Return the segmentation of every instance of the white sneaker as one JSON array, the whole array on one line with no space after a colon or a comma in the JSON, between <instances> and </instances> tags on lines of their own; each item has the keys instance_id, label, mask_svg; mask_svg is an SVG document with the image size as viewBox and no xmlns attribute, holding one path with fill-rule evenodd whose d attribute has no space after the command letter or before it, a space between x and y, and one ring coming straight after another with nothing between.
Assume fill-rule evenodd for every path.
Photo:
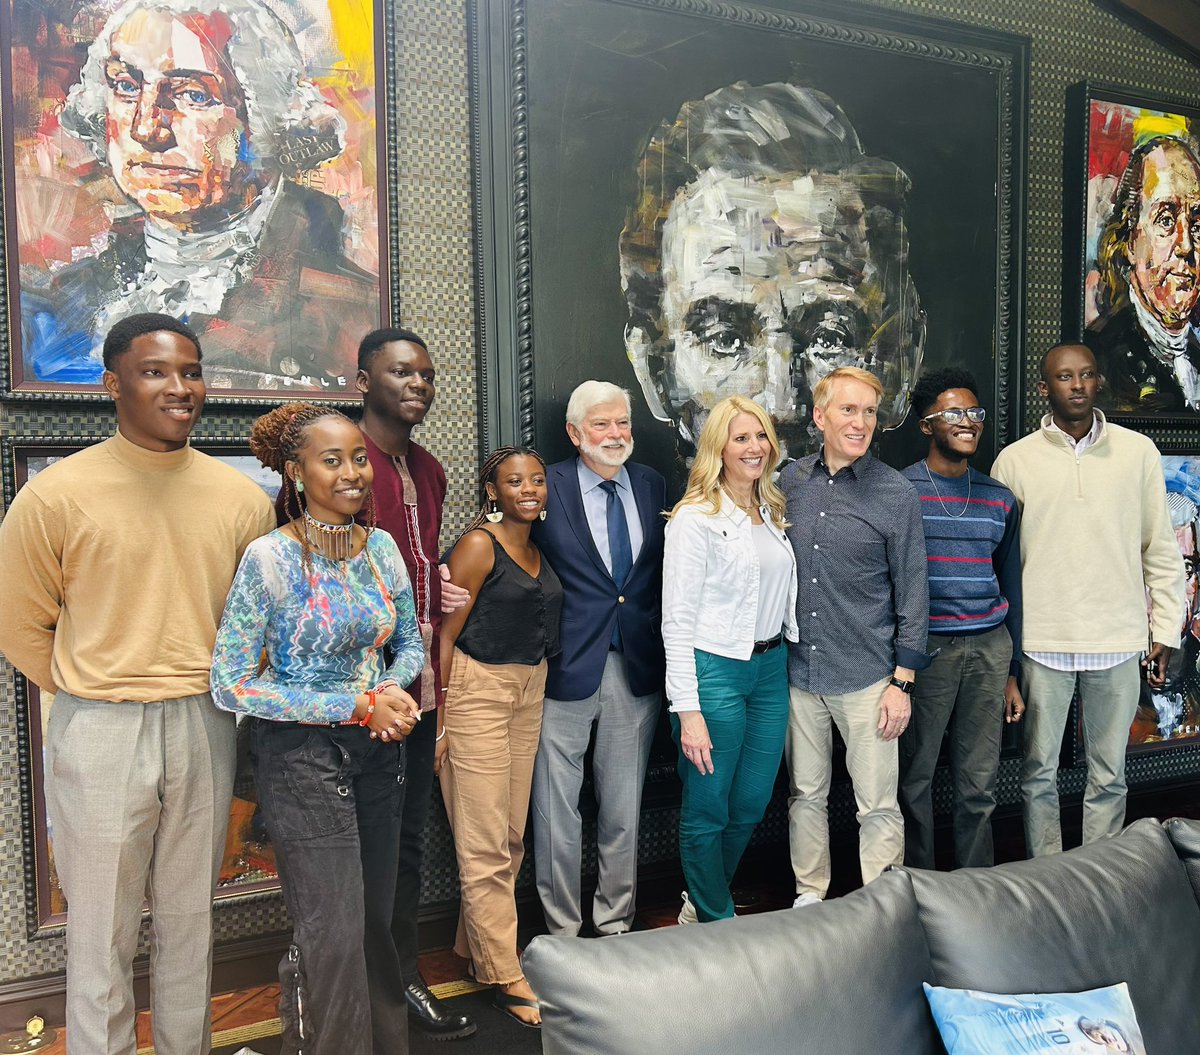
<instances>
[{"instance_id":1,"label":"white sneaker","mask_svg":"<svg viewBox=\"0 0 1200 1055\"><path fill-rule=\"evenodd\" d=\"M817 895L809 890L798 895L795 899L792 906L793 909L803 908L812 905L821 903L822 899Z\"/></svg>"},{"instance_id":2,"label":"white sneaker","mask_svg":"<svg viewBox=\"0 0 1200 1055\"><path fill-rule=\"evenodd\" d=\"M693 924L698 922L696 910L688 895L687 891L682 891L682 907L677 917L677 921L680 925Z\"/></svg>"}]
</instances>

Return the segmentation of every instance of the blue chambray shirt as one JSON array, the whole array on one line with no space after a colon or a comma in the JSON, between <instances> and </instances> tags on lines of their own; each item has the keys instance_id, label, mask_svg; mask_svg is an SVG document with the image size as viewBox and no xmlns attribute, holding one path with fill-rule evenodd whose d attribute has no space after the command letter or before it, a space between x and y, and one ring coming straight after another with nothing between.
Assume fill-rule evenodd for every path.
<instances>
[{"instance_id":1,"label":"blue chambray shirt","mask_svg":"<svg viewBox=\"0 0 1200 1055\"><path fill-rule=\"evenodd\" d=\"M919 499L910 481L868 453L831 477L820 454L796 460L781 473L779 483L787 500L788 537L796 552L798 581L797 614L799 642L789 644L788 671L790 684L815 694L839 695L857 691L891 675L895 667L927 668L928 596L927 559Z\"/></svg>"}]
</instances>

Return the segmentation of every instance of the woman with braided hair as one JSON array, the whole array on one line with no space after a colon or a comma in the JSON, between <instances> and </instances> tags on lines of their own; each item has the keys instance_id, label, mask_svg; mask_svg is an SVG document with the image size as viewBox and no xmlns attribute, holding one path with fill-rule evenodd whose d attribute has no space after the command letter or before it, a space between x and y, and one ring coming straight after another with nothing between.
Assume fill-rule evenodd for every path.
<instances>
[{"instance_id":1,"label":"woman with braided hair","mask_svg":"<svg viewBox=\"0 0 1200 1055\"><path fill-rule=\"evenodd\" d=\"M504 447L489 455L480 472L482 508L448 558L452 581L469 591L467 605L444 617L440 639L441 670L448 671L445 706L440 709L434 769L439 773L454 836L460 876L461 912L455 952L473 962L476 979L494 985L493 1005L529 1028L540 1026L540 1008L522 971L517 946L515 880L524 855L523 838L528 811L534 762L539 740L548 656L558 653L562 587L556 575L529 537L533 522L545 516L547 489L544 461L533 449Z\"/></svg>"},{"instance_id":2,"label":"woman with braided hair","mask_svg":"<svg viewBox=\"0 0 1200 1055\"><path fill-rule=\"evenodd\" d=\"M231 589L217 638L211 685L217 706L251 717L256 786L265 826L275 848L284 896L293 925L293 939L280 968L284 1054L403 1055L408 1049L407 1012L401 968L390 930L405 772L403 739L419 717L418 704L403 690L421 671L424 654L405 565L390 535L372 528L371 468L360 428L337 411L293 402L256 420L249 445L261 462L283 475L283 506L293 519L247 548ZM354 522L365 505L368 526Z\"/></svg>"}]
</instances>

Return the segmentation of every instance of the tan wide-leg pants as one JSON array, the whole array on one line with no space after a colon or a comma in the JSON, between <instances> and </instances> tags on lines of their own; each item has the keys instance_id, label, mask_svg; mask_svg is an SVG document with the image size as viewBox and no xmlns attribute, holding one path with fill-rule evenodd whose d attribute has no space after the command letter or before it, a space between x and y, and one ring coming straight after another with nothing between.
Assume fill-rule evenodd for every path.
<instances>
[{"instance_id":1,"label":"tan wide-leg pants","mask_svg":"<svg viewBox=\"0 0 1200 1055\"><path fill-rule=\"evenodd\" d=\"M480 663L456 649L447 688L444 726L449 743L449 761L441 772L441 784L454 837L459 871L462 906L455 952L472 960L478 981L497 985L511 984L523 976L518 954L515 883L524 855L524 834L528 816L533 767L539 741L546 674L545 660L537 665Z\"/></svg>"}]
</instances>

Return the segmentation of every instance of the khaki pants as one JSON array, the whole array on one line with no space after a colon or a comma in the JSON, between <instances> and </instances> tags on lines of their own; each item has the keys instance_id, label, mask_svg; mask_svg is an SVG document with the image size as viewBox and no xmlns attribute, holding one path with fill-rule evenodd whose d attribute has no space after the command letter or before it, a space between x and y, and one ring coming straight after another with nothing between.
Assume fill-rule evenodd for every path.
<instances>
[{"instance_id":1,"label":"khaki pants","mask_svg":"<svg viewBox=\"0 0 1200 1055\"><path fill-rule=\"evenodd\" d=\"M459 870L462 906L455 952L472 960L478 981L496 985L507 985L523 977L518 955L515 883L524 855L523 839L528 815L533 768L539 741L546 674L545 660L537 665L480 663L456 649L449 678L444 722L450 757L440 776L455 844Z\"/></svg>"},{"instance_id":2,"label":"khaki pants","mask_svg":"<svg viewBox=\"0 0 1200 1055\"><path fill-rule=\"evenodd\" d=\"M832 769L832 726L835 721L846 745L846 760L858 809L860 866L864 885L876 879L889 865L902 863L904 851L904 826L898 803L898 741L884 741L878 731L879 701L889 682L882 680L859 691L840 695L816 695L791 686L787 749L791 786L789 805L790 851L798 894L813 893L824 899L830 882L830 853L827 805Z\"/></svg>"}]
</instances>

